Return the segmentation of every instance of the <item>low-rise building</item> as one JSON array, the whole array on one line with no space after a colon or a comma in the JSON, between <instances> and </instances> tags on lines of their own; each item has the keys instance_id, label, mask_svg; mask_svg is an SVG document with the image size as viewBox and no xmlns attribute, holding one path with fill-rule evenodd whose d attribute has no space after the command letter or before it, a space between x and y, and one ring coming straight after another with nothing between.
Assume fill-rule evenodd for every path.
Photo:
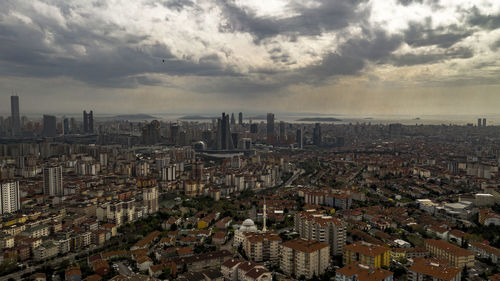
<instances>
[{"instance_id":1,"label":"low-rise building","mask_svg":"<svg viewBox=\"0 0 500 281\"><path fill-rule=\"evenodd\" d=\"M335 281L393 281L393 273L387 270L379 268L373 269L366 265L361 264L358 262L354 262L343 267L337 270L335 277Z\"/></svg>"},{"instance_id":2,"label":"low-rise building","mask_svg":"<svg viewBox=\"0 0 500 281\"><path fill-rule=\"evenodd\" d=\"M359 262L372 268L380 268L383 266L389 267L390 263L390 250L389 248L361 241L348 245L344 246L343 263L348 264L355 262Z\"/></svg>"},{"instance_id":3,"label":"low-rise building","mask_svg":"<svg viewBox=\"0 0 500 281\"><path fill-rule=\"evenodd\" d=\"M474 253L442 240L427 239L425 242L425 247L430 253L432 255L440 259L446 260L450 265L461 268L465 266L474 266Z\"/></svg>"},{"instance_id":4,"label":"low-rise building","mask_svg":"<svg viewBox=\"0 0 500 281\"><path fill-rule=\"evenodd\" d=\"M445 281L461 281L461 269L457 267L450 266L445 262L435 259L416 258L412 266L408 270L408 281L434 280Z\"/></svg>"}]
</instances>

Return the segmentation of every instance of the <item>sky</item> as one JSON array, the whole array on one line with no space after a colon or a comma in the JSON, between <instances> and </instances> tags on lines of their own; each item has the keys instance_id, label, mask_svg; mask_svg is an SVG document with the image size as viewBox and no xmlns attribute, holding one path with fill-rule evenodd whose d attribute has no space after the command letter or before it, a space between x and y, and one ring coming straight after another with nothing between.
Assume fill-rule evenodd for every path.
<instances>
[{"instance_id":1,"label":"sky","mask_svg":"<svg viewBox=\"0 0 500 281\"><path fill-rule=\"evenodd\" d=\"M93 109L97 114L130 113L202 113L226 111L279 112L309 112L358 115L367 114L482 114L497 113L500 106L500 1L493 0L175 0L2 0L0 16L0 113L10 113L9 95L16 92L20 97L21 113L67 113Z\"/></svg>"}]
</instances>

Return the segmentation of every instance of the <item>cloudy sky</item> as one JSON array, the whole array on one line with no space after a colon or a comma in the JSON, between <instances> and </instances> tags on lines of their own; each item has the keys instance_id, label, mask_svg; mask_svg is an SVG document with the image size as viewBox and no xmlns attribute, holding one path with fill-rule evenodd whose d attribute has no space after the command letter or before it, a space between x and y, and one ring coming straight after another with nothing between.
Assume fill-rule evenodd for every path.
<instances>
[{"instance_id":1,"label":"cloudy sky","mask_svg":"<svg viewBox=\"0 0 500 281\"><path fill-rule=\"evenodd\" d=\"M308 112L351 114L461 114L498 113L500 106L500 1L493 0L181 0L2 0L0 16L0 112L9 113L9 97L14 90L21 96L21 111L36 113L44 112L63 113L92 109L98 113L130 113L247 111Z\"/></svg>"}]
</instances>

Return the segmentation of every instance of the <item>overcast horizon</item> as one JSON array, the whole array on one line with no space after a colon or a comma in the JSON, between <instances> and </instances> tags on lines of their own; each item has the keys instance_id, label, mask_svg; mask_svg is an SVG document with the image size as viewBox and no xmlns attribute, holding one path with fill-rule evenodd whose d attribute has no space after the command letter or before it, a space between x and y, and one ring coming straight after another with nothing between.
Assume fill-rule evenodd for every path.
<instances>
[{"instance_id":1,"label":"overcast horizon","mask_svg":"<svg viewBox=\"0 0 500 281\"><path fill-rule=\"evenodd\" d=\"M500 106L500 1L404 0L265 0L224 0L202 1L190 0L92 1L36 0L5 0L0 13L0 112L10 113L10 95L15 92L20 96L20 114L75 112L92 109L98 114L181 112L188 114L199 112L302 112L359 116L392 115L416 116L427 115L494 115Z\"/></svg>"}]
</instances>

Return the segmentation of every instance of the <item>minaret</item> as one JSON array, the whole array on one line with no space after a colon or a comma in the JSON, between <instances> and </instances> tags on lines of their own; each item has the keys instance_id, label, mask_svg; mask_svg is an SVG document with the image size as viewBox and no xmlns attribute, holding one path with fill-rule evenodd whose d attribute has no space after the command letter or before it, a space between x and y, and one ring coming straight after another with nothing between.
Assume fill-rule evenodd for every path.
<instances>
[{"instance_id":1,"label":"minaret","mask_svg":"<svg viewBox=\"0 0 500 281\"><path fill-rule=\"evenodd\" d=\"M264 197L263 213L263 227L262 232L267 232L266 221L267 216L266 211L266 202Z\"/></svg>"}]
</instances>

